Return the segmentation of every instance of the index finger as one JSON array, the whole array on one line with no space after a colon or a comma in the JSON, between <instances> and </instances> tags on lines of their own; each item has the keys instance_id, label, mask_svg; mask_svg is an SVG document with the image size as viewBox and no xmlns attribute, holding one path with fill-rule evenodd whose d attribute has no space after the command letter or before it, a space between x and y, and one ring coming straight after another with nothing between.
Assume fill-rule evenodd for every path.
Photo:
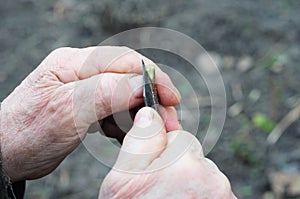
<instances>
[{"instance_id":1,"label":"index finger","mask_svg":"<svg viewBox=\"0 0 300 199\"><path fill-rule=\"evenodd\" d=\"M55 66L54 69L56 75L61 82L66 83L89 78L102 73L129 73L142 74L141 60L144 60L146 65L155 65L156 80L158 92L161 100L161 104L169 106L177 105L180 101L180 94L167 74L162 71L156 64L146 57L135 51L129 48L125 47L99 46L91 47L81 49L71 48L60 48L49 55L46 60L46 65Z\"/></svg>"}]
</instances>

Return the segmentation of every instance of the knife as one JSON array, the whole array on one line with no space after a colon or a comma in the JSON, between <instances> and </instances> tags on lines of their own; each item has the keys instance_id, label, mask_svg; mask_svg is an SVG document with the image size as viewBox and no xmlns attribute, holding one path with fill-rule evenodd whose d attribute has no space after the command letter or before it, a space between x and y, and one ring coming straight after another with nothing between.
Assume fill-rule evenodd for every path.
<instances>
[{"instance_id":1,"label":"knife","mask_svg":"<svg viewBox=\"0 0 300 199\"><path fill-rule=\"evenodd\" d=\"M155 109L158 113L159 111L158 106L159 108L159 102L156 85L155 82L155 67L152 65L147 66L147 69L144 62L142 59L143 80L143 99L144 97L145 106Z\"/></svg>"}]
</instances>

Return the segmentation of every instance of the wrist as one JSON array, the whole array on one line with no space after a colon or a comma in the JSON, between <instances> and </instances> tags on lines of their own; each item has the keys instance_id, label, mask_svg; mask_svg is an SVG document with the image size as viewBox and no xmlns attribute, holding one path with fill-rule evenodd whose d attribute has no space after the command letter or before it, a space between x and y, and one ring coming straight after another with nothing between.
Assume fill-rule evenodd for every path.
<instances>
[{"instance_id":1,"label":"wrist","mask_svg":"<svg viewBox=\"0 0 300 199\"><path fill-rule=\"evenodd\" d=\"M3 152L3 141L4 143L3 139L4 133L2 122L3 119L2 118L3 111L2 106L2 102L0 102L0 149L1 171L1 177L3 176L4 179L10 183L10 178L7 174L4 168L5 163L4 160L2 150Z\"/></svg>"},{"instance_id":2,"label":"wrist","mask_svg":"<svg viewBox=\"0 0 300 199\"><path fill-rule=\"evenodd\" d=\"M7 173L5 168L4 167L5 163L2 156L2 142L4 133L2 122L3 111L2 110L2 104L0 101L0 176L2 184L0 185L2 190L1 191L2 194L4 194L5 198L24 198L25 186L25 181L14 182L14 184L11 179L11 178Z\"/></svg>"},{"instance_id":3,"label":"wrist","mask_svg":"<svg viewBox=\"0 0 300 199\"><path fill-rule=\"evenodd\" d=\"M7 138L6 140L8 130L5 124L5 115L4 100L1 104L0 102L0 150L2 169L3 175L7 177L10 180L8 181L15 182L20 180L19 178L18 180L16 173L12 170L10 170L14 167L10 166L9 159L13 157L9 155L8 156L7 148L8 144L7 143ZM11 169L9 169L10 167Z\"/></svg>"}]
</instances>

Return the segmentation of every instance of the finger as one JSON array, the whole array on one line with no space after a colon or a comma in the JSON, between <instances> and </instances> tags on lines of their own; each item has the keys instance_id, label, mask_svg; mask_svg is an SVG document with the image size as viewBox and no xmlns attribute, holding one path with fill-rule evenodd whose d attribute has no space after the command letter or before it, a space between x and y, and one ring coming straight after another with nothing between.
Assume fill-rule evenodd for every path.
<instances>
[{"instance_id":1,"label":"finger","mask_svg":"<svg viewBox=\"0 0 300 199\"><path fill-rule=\"evenodd\" d=\"M95 132L99 131L101 132L106 136L110 137L115 138L122 144L124 138L126 134L130 129L133 125L133 120L136 114L142 107L137 107L130 110L131 111L126 111L115 113L108 117L101 120L101 128L99 122L97 122L91 125L88 132ZM160 116L161 116L165 124L165 127L167 132L181 129L181 126L178 121L177 113L174 107L166 107L160 106L159 109Z\"/></svg>"},{"instance_id":2,"label":"finger","mask_svg":"<svg viewBox=\"0 0 300 199\"><path fill-rule=\"evenodd\" d=\"M178 130L176 131L172 131L167 134L168 142L166 149L164 151L160 156L160 158L155 161L154 160L148 169L151 170L155 170L167 167L168 166L172 165L179 161L185 162L189 162L190 159L192 159L196 162L204 158L202 147L198 140L190 133L182 130Z\"/></svg>"},{"instance_id":3,"label":"finger","mask_svg":"<svg viewBox=\"0 0 300 199\"><path fill-rule=\"evenodd\" d=\"M196 158L203 159L204 157L202 146L199 141L194 135L189 132L181 130L177 131L174 131L169 133L168 136L168 148L171 148L168 150L172 151L172 147L180 148L180 151L183 152L184 155L191 155L195 157Z\"/></svg>"},{"instance_id":4,"label":"finger","mask_svg":"<svg viewBox=\"0 0 300 199\"><path fill-rule=\"evenodd\" d=\"M152 161L159 157L159 156L165 148L167 144L167 137L166 132L163 121L157 112L153 109L148 107L143 107L137 114L135 118L134 125L127 135L126 135L117 161L114 167L116 169L131 172L138 172L142 171L150 165Z\"/></svg>"},{"instance_id":5,"label":"finger","mask_svg":"<svg viewBox=\"0 0 300 199\"><path fill-rule=\"evenodd\" d=\"M116 113L102 120L101 125L101 129L102 131L106 136L116 138L121 144L126 134L130 129L133 125L133 121L132 121L139 109L143 108L141 107L137 107L135 108L130 110L129 112L127 111ZM159 109L160 116L161 116L164 122L165 126L167 132L181 129L181 125L179 124L178 119L177 113L174 107L166 107L160 106ZM90 127L91 132L92 131L100 131L100 126L98 122Z\"/></svg>"},{"instance_id":6,"label":"finger","mask_svg":"<svg viewBox=\"0 0 300 199\"><path fill-rule=\"evenodd\" d=\"M103 73L133 73L142 74L141 60L143 59L146 65L154 65L156 70L156 81L158 89L158 93L161 98L161 103L165 105L177 105L180 100L180 94L173 84L168 75L166 74L149 59L133 50L125 47L96 46L98 47L91 47L82 49L68 48L61 48L54 51L45 59L42 65L51 66L52 71L62 83L67 83L84 79Z\"/></svg>"},{"instance_id":7,"label":"finger","mask_svg":"<svg viewBox=\"0 0 300 199\"><path fill-rule=\"evenodd\" d=\"M121 74L109 73L105 73L93 77L88 79L83 80L76 82L74 87L73 100L73 112L75 121L78 128L88 128L92 124L97 121L102 119L113 113L122 111L123 110L128 110L132 108L137 106L143 102L142 93L142 75Z\"/></svg>"},{"instance_id":8,"label":"finger","mask_svg":"<svg viewBox=\"0 0 300 199\"><path fill-rule=\"evenodd\" d=\"M161 104L167 106L175 106L179 104L181 99L181 96L179 92L175 86L173 86L173 84L170 78L166 73L160 72L155 72L156 80L156 85L158 94L160 101Z\"/></svg>"},{"instance_id":9,"label":"finger","mask_svg":"<svg viewBox=\"0 0 300 199\"><path fill-rule=\"evenodd\" d=\"M178 120L178 117L177 112L175 108L171 106L166 107L162 106L160 106L159 109L160 114L164 122L167 133L168 132L176 130L181 130L181 126Z\"/></svg>"}]
</instances>

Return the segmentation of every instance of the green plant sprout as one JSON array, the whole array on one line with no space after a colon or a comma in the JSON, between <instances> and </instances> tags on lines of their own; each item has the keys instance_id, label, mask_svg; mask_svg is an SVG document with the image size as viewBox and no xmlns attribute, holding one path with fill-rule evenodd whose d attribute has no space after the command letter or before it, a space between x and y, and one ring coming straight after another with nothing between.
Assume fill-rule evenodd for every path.
<instances>
[{"instance_id":1,"label":"green plant sprout","mask_svg":"<svg viewBox=\"0 0 300 199\"><path fill-rule=\"evenodd\" d=\"M252 120L255 126L262 129L263 130L267 133L270 133L273 129L275 125L267 116L261 113L257 113L253 118L253 120Z\"/></svg>"},{"instance_id":2,"label":"green plant sprout","mask_svg":"<svg viewBox=\"0 0 300 199\"><path fill-rule=\"evenodd\" d=\"M148 73L151 80L154 81L155 77L155 69L154 65L148 65L148 67L146 69Z\"/></svg>"}]
</instances>

